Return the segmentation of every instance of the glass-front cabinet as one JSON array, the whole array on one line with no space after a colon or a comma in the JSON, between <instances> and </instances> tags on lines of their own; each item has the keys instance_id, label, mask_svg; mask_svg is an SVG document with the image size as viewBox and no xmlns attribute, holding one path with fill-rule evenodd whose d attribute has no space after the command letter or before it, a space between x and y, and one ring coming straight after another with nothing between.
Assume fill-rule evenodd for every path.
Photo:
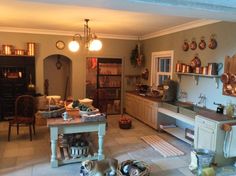
<instances>
[{"instance_id":1,"label":"glass-front cabinet","mask_svg":"<svg viewBox=\"0 0 236 176\"><path fill-rule=\"evenodd\" d=\"M101 111L105 112L108 114L120 114L121 112L121 98L122 76L122 59L116 58L98 58L90 57L92 58L87 58L86 79L86 97L90 98L94 100L94 106L98 107Z\"/></svg>"}]
</instances>

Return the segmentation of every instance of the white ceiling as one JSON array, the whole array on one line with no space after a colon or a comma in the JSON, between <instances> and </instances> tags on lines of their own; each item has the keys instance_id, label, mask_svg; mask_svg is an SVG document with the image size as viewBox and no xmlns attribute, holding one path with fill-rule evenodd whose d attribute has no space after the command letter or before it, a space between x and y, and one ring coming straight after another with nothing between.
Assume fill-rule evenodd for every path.
<instances>
[{"instance_id":1,"label":"white ceiling","mask_svg":"<svg viewBox=\"0 0 236 176\"><path fill-rule=\"evenodd\" d=\"M179 27L198 26L195 24L206 24L216 22L212 20L219 20L232 21L236 22L236 3L231 0L161 0L0 0L0 31L40 33L71 35L83 31L84 19L89 18L90 20L89 25L94 32L104 37L131 38L137 38L137 36L147 38L154 35L175 29ZM204 21L201 19L207 19L212 21Z\"/></svg>"}]
</instances>

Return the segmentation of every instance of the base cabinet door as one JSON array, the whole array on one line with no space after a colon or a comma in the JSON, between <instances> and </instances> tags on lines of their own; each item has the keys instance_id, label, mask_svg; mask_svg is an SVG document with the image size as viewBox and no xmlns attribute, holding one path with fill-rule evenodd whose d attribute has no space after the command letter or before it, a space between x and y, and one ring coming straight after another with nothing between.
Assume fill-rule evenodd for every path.
<instances>
[{"instance_id":1,"label":"base cabinet door","mask_svg":"<svg viewBox=\"0 0 236 176\"><path fill-rule=\"evenodd\" d=\"M157 125L158 119L157 121L158 109L158 103L154 102L151 102L141 97L130 95L127 93L125 97L125 103L126 113L127 113L132 116L147 124L155 129L157 129Z\"/></svg>"},{"instance_id":2,"label":"base cabinet door","mask_svg":"<svg viewBox=\"0 0 236 176\"><path fill-rule=\"evenodd\" d=\"M216 128L217 128L213 122L208 121L204 119L197 118L196 120L195 129L195 134L194 147L197 148L201 148L208 149L214 151L216 150Z\"/></svg>"}]
</instances>

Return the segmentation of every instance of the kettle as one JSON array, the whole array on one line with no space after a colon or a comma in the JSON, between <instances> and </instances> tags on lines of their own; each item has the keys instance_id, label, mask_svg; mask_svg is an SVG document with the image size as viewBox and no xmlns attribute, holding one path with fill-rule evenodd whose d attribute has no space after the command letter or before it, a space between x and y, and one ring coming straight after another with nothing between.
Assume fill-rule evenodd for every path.
<instances>
[{"instance_id":1,"label":"kettle","mask_svg":"<svg viewBox=\"0 0 236 176\"><path fill-rule=\"evenodd\" d=\"M221 63L208 63L208 75L218 75L219 70L220 71L223 66L223 64Z\"/></svg>"}]
</instances>

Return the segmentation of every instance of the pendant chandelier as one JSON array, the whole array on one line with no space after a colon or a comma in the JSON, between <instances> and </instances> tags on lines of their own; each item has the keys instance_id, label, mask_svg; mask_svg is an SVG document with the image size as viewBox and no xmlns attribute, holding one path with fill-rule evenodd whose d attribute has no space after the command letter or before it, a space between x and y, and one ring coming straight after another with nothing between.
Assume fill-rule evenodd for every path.
<instances>
[{"instance_id":1,"label":"pendant chandelier","mask_svg":"<svg viewBox=\"0 0 236 176\"><path fill-rule=\"evenodd\" d=\"M86 48L90 51L97 51L101 50L102 46L102 42L98 39L95 33L91 33L91 30L89 26L88 25L89 19L85 19L84 30L84 44ZM79 34L75 34L73 37L73 40L69 43L68 47L71 52L77 52L79 50L80 46L79 40L83 41L82 38L83 37Z\"/></svg>"}]
</instances>

